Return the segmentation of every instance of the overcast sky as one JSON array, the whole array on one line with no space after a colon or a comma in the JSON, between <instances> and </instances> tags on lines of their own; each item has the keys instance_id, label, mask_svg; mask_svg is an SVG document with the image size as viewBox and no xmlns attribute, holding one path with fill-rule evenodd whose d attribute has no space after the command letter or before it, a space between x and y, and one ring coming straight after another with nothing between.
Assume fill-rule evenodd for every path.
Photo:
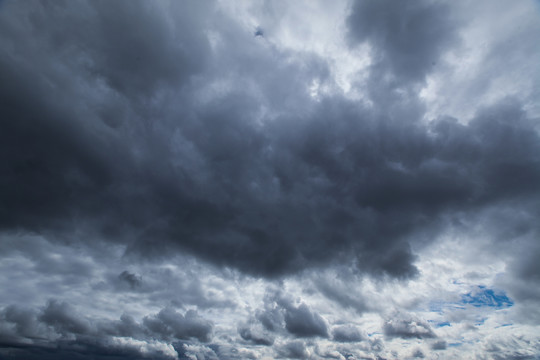
<instances>
[{"instance_id":1,"label":"overcast sky","mask_svg":"<svg viewBox=\"0 0 540 360\"><path fill-rule=\"evenodd\" d=\"M78 360L167 359L540 359L540 2L531 0L199 1L1 1L0 6L0 359L74 359Z\"/></svg>"}]
</instances>

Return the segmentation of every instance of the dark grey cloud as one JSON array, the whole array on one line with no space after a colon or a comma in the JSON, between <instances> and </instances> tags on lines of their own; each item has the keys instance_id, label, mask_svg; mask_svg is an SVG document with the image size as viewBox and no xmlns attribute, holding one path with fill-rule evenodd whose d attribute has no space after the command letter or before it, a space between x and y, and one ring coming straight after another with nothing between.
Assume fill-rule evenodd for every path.
<instances>
[{"instance_id":1,"label":"dark grey cloud","mask_svg":"<svg viewBox=\"0 0 540 360\"><path fill-rule=\"evenodd\" d=\"M238 332L242 339L251 342L256 345L262 345L269 346L273 344L275 339L269 334L264 332L264 330L255 327L251 327L248 325L243 325L238 328Z\"/></svg>"},{"instance_id":2,"label":"dark grey cloud","mask_svg":"<svg viewBox=\"0 0 540 360\"><path fill-rule=\"evenodd\" d=\"M363 100L347 98L338 91L321 92L314 100L307 89L316 80L323 88L336 89L329 60L308 51L294 51L273 41L279 29L269 24L265 31L233 22L212 2L159 3L95 2L1 2L0 9L0 225L2 254L11 261L24 258L20 265L50 278L63 277L50 292L72 291L40 308L29 309L12 305L0 310L0 355L21 358L117 358L166 357L159 347L137 350L139 345L174 345L180 358L256 358L255 350L289 358L307 358L317 341L336 342L340 351L320 350L329 357L348 356L346 349L355 346L373 354L382 349L382 340L367 339L360 327L349 325L328 326L326 311L277 291L268 293L263 307L253 311L228 294L225 286L203 279L196 266L199 262L236 282L238 272L269 279L335 266L337 278L313 275L313 288L337 306L363 313L377 311L382 305L369 303L347 282L369 275L379 280L408 280L420 274L415 265L418 251L448 230L463 231L481 229L492 241L493 252L508 254L508 276L500 280L523 313L520 320L534 323L540 316L532 310L539 299L538 245L540 205L540 140L537 121L530 105L511 98L498 99L465 120L444 116L425 120L426 104L417 93L446 53L460 46L459 24L449 3L424 0L413 3L353 1L346 23L349 48L368 43L372 57L365 85L352 84ZM113 291L116 301L138 301L138 319L125 308L112 319L94 319L70 299L88 295L76 292L87 282L98 299ZM426 321L397 312L381 326L387 338L430 339L433 351L446 347ZM250 313L247 323L235 322L229 338L214 335L225 330L206 319L206 312L215 315L217 308ZM144 271L143 265L166 258L175 261L179 268ZM24 298L55 282L46 280L11 297ZM125 249L122 261L104 269L112 260L111 249ZM140 308L150 304L156 313L140 313ZM76 252L89 252L86 258L76 256Z\"/></svg>"},{"instance_id":3,"label":"dark grey cloud","mask_svg":"<svg viewBox=\"0 0 540 360\"><path fill-rule=\"evenodd\" d=\"M425 354L423 353L421 349L415 349L412 354L412 357L415 358L425 358Z\"/></svg>"},{"instance_id":4,"label":"dark grey cloud","mask_svg":"<svg viewBox=\"0 0 540 360\"><path fill-rule=\"evenodd\" d=\"M199 316L197 312L193 310L189 310L183 315L170 308L165 308L154 316L148 316L144 318L143 323L153 334L165 340L175 339L180 340L188 340L193 338L203 342L207 342L211 340L212 336L213 324Z\"/></svg>"},{"instance_id":5,"label":"dark grey cloud","mask_svg":"<svg viewBox=\"0 0 540 360\"><path fill-rule=\"evenodd\" d=\"M101 358L160 358L171 358L170 354L164 352L164 345L180 341L187 341L192 344L211 341L213 327L212 323L200 317L196 311L190 309L183 315L170 308L162 309L158 314L145 316L140 324L131 315L123 314L118 321L85 317L74 307L68 303L52 299L39 311L10 305L0 310L0 354L5 353L10 354L8 358L52 358L55 353L62 359L71 357L84 359ZM156 345L156 340L163 342Z\"/></svg>"},{"instance_id":6,"label":"dark grey cloud","mask_svg":"<svg viewBox=\"0 0 540 360\"><path fill-rule=\"evenodd\" d=\"M236 41L248 42L260 58L287 55L272 47L266 48L235 26L223 33L222 42L231 46L228 53L212 53L204 30L214 13L210 5L187 4L190 11L178 11L179 21L167 21L168 11L157 6L137 3L125 11L109 11L108 3L71 3L65 10L55 5L6 3L3 16L28 20L2 22L2 97L0 143L2 167L0 226L5 231L37 232L58 239L83 241L95 238L127 245L129 254L145 257L158 257L186 250L218 266L229 266L254 274L272 278L311 267L345 261L354 262L362 272L405 279L418 274L409 242L428 241L450 222L455 226L464 217L494 206L506 206L519 199L535 199L540 181L539 140L534 123L517 102L507 101L482 111L466 125L445 117L432 122L430 126L421 123L422 110L416 95L386 99L370 108L339 97L324 97L318 104L299 94L296 104L302 115L289 111L262 123L255 121L261 104L272 105L301 92L307 78L327 72L322 62L307 54L300 64L276 65L275 61L252 62L254 55ZM429 66L455 38L445 4L426 2L403 4L360 2L354 5L349 19L350 35L357 43L369 39L384 63L397 75L412 81L424 77ZM222 77L218 65L259 80L262 95L239 88L203 103L195 96L206 80ZM398 113L379 112L379 105L388 105ZM71 24L83 24L68 32L59 30ZM20 37L37 46L15 44ZM522 210L535 215L539 209L530 206ZM224 32L225 19L214 26ZM141 34L136 25L147 24ZM109 6L122 9L124 2Z\"/></svg>"},{"instance_id":7,"label":"dark grey cloud","mask_svg":"<svg viewBox=\"0 0 540 360\"><path fill-rule=\"evenodd\" d=\"M57 333L64 335L73 334L77 335L90 333L92 329L91 329L90 325L86 319L78 314L76 312L68 303L58 301L53 299L49 301L39 317L40 321L54 328Z\"/></svg>"},{"instance_id":8,"label":"dark grey cloud","mask_svg":"<svg viewBox=\"0 0 540 360\"><path fill-rule=\"evenodd\" d=\"M375 72L383 71L394 76L397 84L422 81L439 60L441 55L458 41L456 29L458 24L457 20L453 17L451 6L444 2L428 0L417 1L413 3L386 1L366 1L353 1L348 20L349 40L352 46L367 41L373 50Z\"/></svg>"},{"instance_id":9,"label":"dark grey cloud","mask_svg":"<svg viewBox=\"0 0 540 360\"><path fill-rule=\"evenodd\" d=\"M144 339L148 331L131 316L127 314L122 314L119 320L115 321L107 322L103 322L99 324L99 331L113 336L128 337L136 339Z\"/></svg>"},{"instance_id":10,"label":"dark grey cloud","mask_svg":"<svg viewBox=\"0 0 540 360\"><path fill-rule=\"evenodd\" d=\"M340 325L332 328L332 336L334 341L341 342L359 342L367 339L365 335L355 326L351 325Z\"/></svg>"},{"instance_id":11,"label":"dark grey cloud","mask_svg":"<svg viewBox=\"0 0 540 360\"><path fill-rule=\"evenodd\" d=\"M254 32L254 36L257 37L264 37L264 32L262 28L258 27L257 27Z\"/></svg>"},{"instance_id":12,"label":"dark grey cloud","mask_svg":"<svg viewBox=\"0 0 540 360\"><path fill-rule=\"evenodd\" d=\"M285 319L286 329L291 333L299 337L312 337L317 336L324 337L328 337L328 329L325 321L317 312L312 311L304 302L297 307L293 307L293 306L286 308L284 319Z\"/></svg>"},{"instance_id":13,"label":"dark grey cloud","mask_svg":"<svg viewBox=\"0 0 540 360\"><path fill-rule=\"evenodd\" d=\"M423 339L426 338L435 338L436 335L428 323L424 320L413 316L409 314L399 313L394 313L390 318L386 320L383 326L383 330L385 335L390 338L397 337L406 339L413 338Z\"/></svg>"},{"instance_id":14,"label":"dark grey cloud","mask_svg":"<svg viewBox=\"0 0 540 360\"><path fill-rule=\"evenodd\" d=\"M279 333L285 330L294 336L303 338L318 337L326 338L329 337L327 323L325 319L303 302L296 304L285 294L280 291L274 291L270 290L265 297L265 309L257 311L256 318L266 330Z\"/></svg>"},{"instance_id":15,"label":"dark grey cloud","mask_svg":"<svg viewBox=\"0 0 540 360\"><path fill-rule=\"evenodd\" d=\"M38 339L41 337L44 330L40 325L36 318L36 314L33 310L20 307L16 305L8 305L0 311L0 319L3 325L0 334L0 338L3 342L8 340L15 341L18 339L25 338Z\"/></svg>"},{"instance_id":16,"label":"dark grey cloud","mask_svg":"<svg viewBox=\"0 0 540 360\"><path fill-rule=\"evenodd\" d=\"M308 358L309 354L307 350L306 345L303 341L295 340L296 341L291 341L278 348L277 349L277 357L280 358L305 359Z\"/></svg>"},{"instance_id":17,"label":"dark grey cloud","mask_svg":"<svg viewBox=\"0 0 540 360\"><path fill-rule=\"evenodd\" d=\"M9 305L0 312L2 323L9 326L0 328L0 354L9 359L89 359L100 358L123 359L133 358L138 359L145 358L136 347L125 346L112 342L95 328L88 320L76 312L74 308L66 303L51 299L44 308L39 312L29 309L21 308L15 305ZM164 358L163 354L153 353L146 355L158 358ZM119 336L132 336L126 333Z\"/></svg>"},{"instance_id":18,"label":"dark grey cloud","mask_svg":"<svg viewBox=\"0 0 540 360\"><path fill-rule=\"evenodd\" d=\"M159 351L150 351L145 354L141 354L136 346L130 347L125 345L124 347L112 344L102 344L93 342L75 341L59 341L56 346L48 346L32 345L26 344L22 346L18 344L0 344L0 355L2 359L19 360L69 360L73 359L80 360L93 360L97 359L118 360L141 360L145 359L168 360L172 358Z\"/></svg>"},{"instance_id":19,"label":"dark grey cloud","mask_svg":"<svg viewBox=\"0 0 540 360\"><path fill-rule=\"evenodd\" d=\"M431 349L436 350L445 350L447 347L447 342L443 340L438 340L431 345Z\"/></svg>"},{"instance_id":20,"label":"dark grey cloud","mask_svg":"<svg viewBox=\"0 0 540 360\"><path fill-rule=\"evenodd\" d=\"M118 275L118 279L126 283L132 290L136 288L141 286L142 282L142 277L139 275L132 273L131 273L126 270L123 271L123 272Z\"/></svg>"}]
</instances>

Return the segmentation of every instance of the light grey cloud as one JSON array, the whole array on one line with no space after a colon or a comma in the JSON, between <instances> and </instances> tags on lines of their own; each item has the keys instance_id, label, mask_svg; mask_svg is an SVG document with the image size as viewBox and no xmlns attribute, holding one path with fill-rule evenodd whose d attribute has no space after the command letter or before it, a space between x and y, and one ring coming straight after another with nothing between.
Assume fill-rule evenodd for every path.
<instances>
[{"instance_id":1,"label":"light grey cloud","mask_svg":"<svg viewBox=\"0 0 540 360\"><path fill-rule=\"evenodd\" d=\"M384 322L383 329L385 335L390 338L395 337L406 338L416 338L420 339L429 338L435 338L436 334L431 327L426 321L408 314L400 313L394 313Z\"/></svg>"}]
</instances>

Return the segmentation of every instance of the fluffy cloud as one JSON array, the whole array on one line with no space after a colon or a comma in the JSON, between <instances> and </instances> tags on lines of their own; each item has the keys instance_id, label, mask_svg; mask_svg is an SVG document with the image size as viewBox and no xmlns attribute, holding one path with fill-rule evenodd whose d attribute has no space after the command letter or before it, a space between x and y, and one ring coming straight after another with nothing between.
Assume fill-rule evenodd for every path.
<instances>
[{"instance_id":1,"label":"fluffy cloud","mask_svg":"<svg viewBox=\"0 0 540 360\"><path fill-rule=\"evenodd\" d=\"M333 340L340 342L358 342L366 339L366 336L362 334L360 330L357 327L349 325L341 325L332 329Z\"/></svg>"},{"instance_id":2,"label":"fluffy cloud","mask_svg":"<svg viewBox=\"0 0 540 360\"><path fill-rule=\"evenodd\" d=\"M426 321L421 319L415 318L409 315L400 313L395 313L390 319L386 320L383 326L384 334L389 337L414 338L432 338L437 337Z\"/></svg>"}]
</instances>

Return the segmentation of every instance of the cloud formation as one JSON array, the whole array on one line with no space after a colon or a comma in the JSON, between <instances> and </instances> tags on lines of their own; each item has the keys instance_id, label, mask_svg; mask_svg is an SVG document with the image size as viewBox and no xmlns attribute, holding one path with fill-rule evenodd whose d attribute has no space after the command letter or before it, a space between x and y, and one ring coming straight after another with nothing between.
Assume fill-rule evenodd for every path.
<instances>
[{"instance_id":1,"label":"cloud formation","mask_svg":"<svg viewBox=\"0 0 540 360\"><path fill-rule=\"evenodd\" d=\"M390 319L386 320L383 326L384 334L389 337L414 338L433 338L437 336L426 321L421 319L415 318L409 315L401 313L395 313Z\"/></svg>"},{"instance_id":2,"label":"cloud formation","mask_svg":"<svg viewBox=\"0 0 540 360\"><path fill-rule=\"evenodd\" d=\"M475 356L498 353L521 357L538 355L536 328L540 300L539 283L540 144L537 70L540 54L532 44L540 34L537 6L527 1L511 6L498 0L492 4L423 0L412 3L384 1L324 2L229 4L221 1L197 2L0 2L0 273L0 287L7 290L0 298L0 357L15 358L273 358L354 358L429 357L434 352L456 358L473 347ZM513 340L500 330L511 327L528 340ZM474 340L463 342L462 333Z\"/></svg>"}]
</instances>

